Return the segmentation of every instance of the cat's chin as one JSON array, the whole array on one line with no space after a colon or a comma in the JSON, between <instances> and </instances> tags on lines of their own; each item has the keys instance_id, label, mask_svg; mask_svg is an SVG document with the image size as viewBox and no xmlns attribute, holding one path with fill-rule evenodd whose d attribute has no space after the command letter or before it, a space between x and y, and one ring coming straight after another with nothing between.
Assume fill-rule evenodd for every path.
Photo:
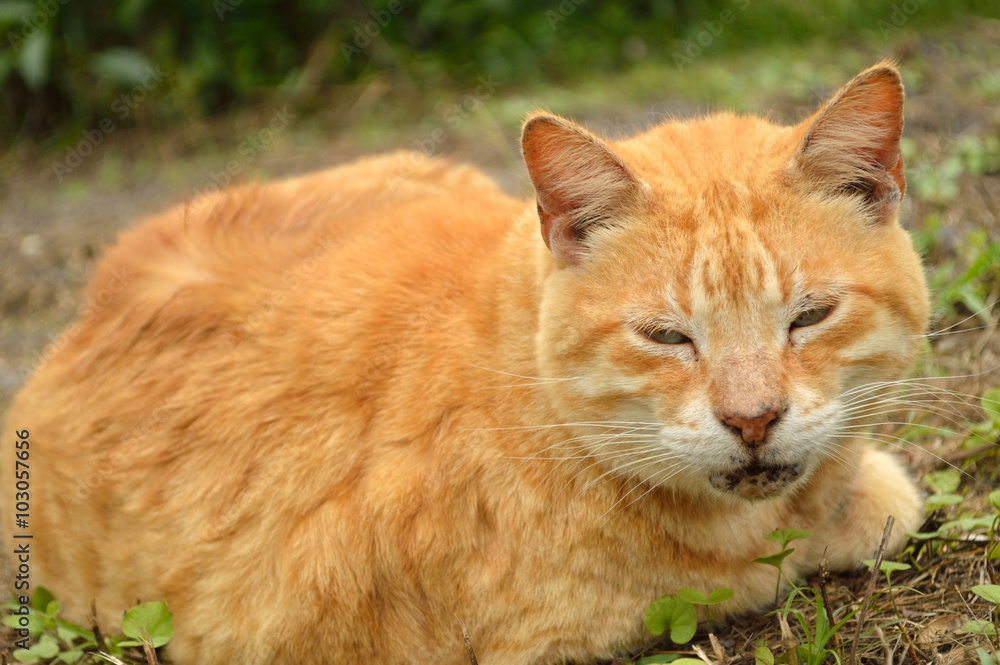
<instances>
[{"instance_id":1,"label":"cat's chin","mask_svg":"<svg viewBox=\"0 0 1000 665\"><path fill-rule=\"evenodd\" d=\"M758 500L773 497L784 492L803 476L804 465L800 463L784 465L772 465L753 463L736 469L718 472L712 475L709 480L715 489L729 495L734 495L747 500Z\"/></svg>"}]
</instances>

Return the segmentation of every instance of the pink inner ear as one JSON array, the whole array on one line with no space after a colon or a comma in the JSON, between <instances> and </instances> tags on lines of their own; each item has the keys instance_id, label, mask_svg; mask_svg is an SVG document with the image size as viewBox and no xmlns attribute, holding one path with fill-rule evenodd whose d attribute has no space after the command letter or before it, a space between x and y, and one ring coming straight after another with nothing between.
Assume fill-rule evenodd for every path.
<instances>
[{"instance_id":1,"label":"pink inner ear","mask_svg":"<svg viewBox=\"0 0 1000 665\"><path fill-rule=\"evenodd\" d=\"M798 163L817 182L826 182L832 188L850 188L857 182L871 183L873 199L897 202L906 188L900 144L903 128L903 89L898 73L891 65L879 65L861 74L844 86L815 117L800 148L797 159Z\"/></svg>"},{"instance_id":2,"label":"pink inner ear","mask_svg":"<svg viewBox=\"0 0 1000 665\"><path fill-rule=\"evenodd\" d=\"M582 241L587 227L586 220L595 219L603 212L624 204L629 192L636 191L638 180L629 168L607 144L569 121L553 116L535 116L526 123L522 137L522 149L526 165L537 194L539 216L543 238L554 255L568 263L576 263L582 252Z\"/></svg>"},{"instance_id":3,"label":"pink inner ear","mask_svg":"<svg viewBox=\"0 0 1000 665\"><path fill-rule=\"evenodd\" d=\"M584 167L590 157L586 154L594 150L588 136L571 124L552 118L542 116L529 121L525 128L522 143L524 158L537 193L539 205L545 212L556 215L567 213L583 205L578 189L587 178Z\"/></svg>"},{"instance_id":4,"label":"pink inner ear","mask_svg":"<svg viewBox=\"0 0 1000 665\"><path fill-rule=\"evenodd\" d=\"M879 134L879 140L872 152L872 157L892 177L902 194L905 189L905 182L900 144L903 130L903 91L897 74L889 70L880 70L872 74L877 74L870 84L863 86L857 93L865 95L870 114L876 118L873 129Z\"/></svg>"},{"instance_id":5,"label":"pink inner ear","mask_svg":"<svg viewBox=\"0 0 1000 665\"><path fill-rule=\"evenodd\" d=\"M524 156L532 181L536 188L537 206L543 240L548 248L558 255L567 252L572 256L576 256L567 240L572 240L572 234L566 234L566 228L572 224L568 216L576 207L566 190L566 184L578 176L570 171L566 163L569 159L565 153L573 148L565 145L566 137L560 143L560 134L564 133L559 126L542 121L526 128L522 143Z\"/></svg>"},{"instance_id":6,"label":"pink inner ear","mask_svg":"<svg viewBox=\"0 0 1000 665\"><path fill-rule=\"evenodd\" d=\"M545 180L541 184L543 189L536 189L539 211L551 215L561 215L569 213L581 207L582 203L570 194L568 184L574 180L580 178L580 174L574 173L561 164L557 163L550 166L540 178Z\"/></svg>"}]
</instances>

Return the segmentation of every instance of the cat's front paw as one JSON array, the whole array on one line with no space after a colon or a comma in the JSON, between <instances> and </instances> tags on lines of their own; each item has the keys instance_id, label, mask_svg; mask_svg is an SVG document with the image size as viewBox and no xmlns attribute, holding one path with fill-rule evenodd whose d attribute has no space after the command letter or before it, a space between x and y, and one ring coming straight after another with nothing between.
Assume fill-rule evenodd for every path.
<instances>
[{"instance_id":1,"label":"cat's front paw","mask_svg":"<svg viewBox=\"0 0 1000 665\"><path fill-rule=\"evenodd\" d=\"M847 570L859 567L864 559L874 558L882 538L888 516L896 519L885 550L886 558L894 556L902 549L908 539L906 534L917 531L923 522L922 497L913 479L896 456L883 451L866 448L860 452L852 484L827 526L825 541L827 568L833 570Z\"/></svg>"}]
</instances>

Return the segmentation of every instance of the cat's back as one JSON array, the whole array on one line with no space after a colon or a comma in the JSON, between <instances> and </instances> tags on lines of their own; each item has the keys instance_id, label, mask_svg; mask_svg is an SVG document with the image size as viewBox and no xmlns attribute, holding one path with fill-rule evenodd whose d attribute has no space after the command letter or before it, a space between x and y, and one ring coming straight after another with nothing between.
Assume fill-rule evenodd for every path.
<instances>
[{"instance_id":1,"label":"cat's back","mask_svg":"<svg viewBox=\"0 0 1000 665\"><path fill-rule=\"evenodd\" d=\"M49 346L9 413L35 422L73 420L80 424L117 402L115 423L89 422L103 437L53 443L76 450L113 437L104 429L133 424L128 412L131 405L138 417L156 405L173 402L179 389L198 380L217 386L264 384L265 375L273 386L300 372L296 364L315 367L317 359L306 357L321 344L338 354L328 367L336 379L368 378L386 362L379 348L395 338L390 331L430 329L475 287L524 204L508 196L476 168L404 151L362 160L306 176L267 184L253 183L200 197L146 220L122 234L97 265L77 321Z\"/></svg>"},{"instance_id":2,"label":"cat's back","mask_svg":"<svg viewBox=\"0 0 1000 665\"><path fill-rule=\"evenodd\" d=\"M261 292L283 287L314 270L322 259L386 263L412 254L428 243L418 239L437 239L458 225L468 239L477 240L464 211L474 208L473 220L483 220L482 210L499 212L479 227L486 232L491 220L502 224L510 219L508 212L524 206L501 193L494 183L473 167L402 152L366 159L299 178L263 184L257 182L198 197L148 220L122 235L100 263L91 282L85 311L100 310L106 319L110 310L122 310L142 304L158 307L187 291L204 291L217 306L210 308L241 316L260 299ZM401 241L372 247L392 234ZM436 251L447 249L437 242Z\"/></svg>"},{"instance_id":3,"label":"cat's back","mask_svg":"<svg viewBox=\"0 0 1000 665\"><path fill-rule=\"evenodd\" d=\"M419 336L449 334L476 324L456 317L525 204L507 196L475 168L398 152L284 182L248 185L205 196L148 219L122 235L97 266L79 320L52 343L7 414L6 427L32 430L34 482L32 527L38 534L59 533L68 545L35 556L36 576L68 597L91 598L96 592L102 612L112 611L121 598L98 589L126 589L125 597L161 597L167 589L189 589L187 575L206 566L210 544L261 530L244 530L273 498L282 494L283 509L273 529L293 528L297 516L308 515L317 494L315 468L329 468L323 487L350 482L351 454L380 432L363 432L374 409L382 409L390 394L403 403L430 384L393 384L396 367L413 367L433 344ZM131 541L144 533L157 524L156 547L102 552L74 543ZM256 554L225 564L235 569L265 565L257 542L231 551ZM125 578L133 567L155 573L141 581ZM421 432L420 414L408 419L407 432ZM185 561L191 561L165 570L163 560ZM394 420L383 412L382 423L391 428Z\"/></svg>"},{"instance_id":4,"label":"cat's back","mask_svg":"<svg viewBox=\"0 0 1000 665\"><path fill-rule=\"evenodd\" d=\"M122 355L161 357L167 352L197 352L205 358L210 346L232 347L265 335L278 319L282 328L294 324L288 311L297 305L306 318L310 308L292 301L322 302L334 315L370 305L373 294L399 292L391 284L419 271L424 282L437 276L451 282L469 281L460 271L478 263L455 258L491 252L524 204L502 193L491 180L473 167L401 152L367 159L298 178L264 184L252 183L199 197L146 220L121 235L97 266L81 308L82 317L45 352L36 381L51 375L58 385L67 379L54 366L77 368L73 380L90 379ZM324 290L313 298L309 289Z\"/></svg>"}]
</instances>

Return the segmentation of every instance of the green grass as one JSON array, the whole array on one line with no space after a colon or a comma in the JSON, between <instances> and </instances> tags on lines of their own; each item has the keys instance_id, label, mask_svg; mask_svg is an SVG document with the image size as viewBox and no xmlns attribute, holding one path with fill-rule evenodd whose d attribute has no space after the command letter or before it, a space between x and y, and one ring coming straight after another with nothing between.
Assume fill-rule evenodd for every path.
<instances>
[{"instance_id":1,"label":"green grass","mask_svg":"<svg viewBox=\"0 0 1000 665\"><path fill-rule=\"evenodd\" d=\"M155 665L156 658L148 655L155 649L166 645L173 636L173 619L164 601L139 604L125 612L121 624L122 636L102 636L96 629L90 630L59 618L62 606L45 587L36 587L30 598L20 596L2 606L8 613L3 618L3 624L14 631L16 636L11 656L17 663L75 664L123 661Z\"/></svg>"}]
</instances>

